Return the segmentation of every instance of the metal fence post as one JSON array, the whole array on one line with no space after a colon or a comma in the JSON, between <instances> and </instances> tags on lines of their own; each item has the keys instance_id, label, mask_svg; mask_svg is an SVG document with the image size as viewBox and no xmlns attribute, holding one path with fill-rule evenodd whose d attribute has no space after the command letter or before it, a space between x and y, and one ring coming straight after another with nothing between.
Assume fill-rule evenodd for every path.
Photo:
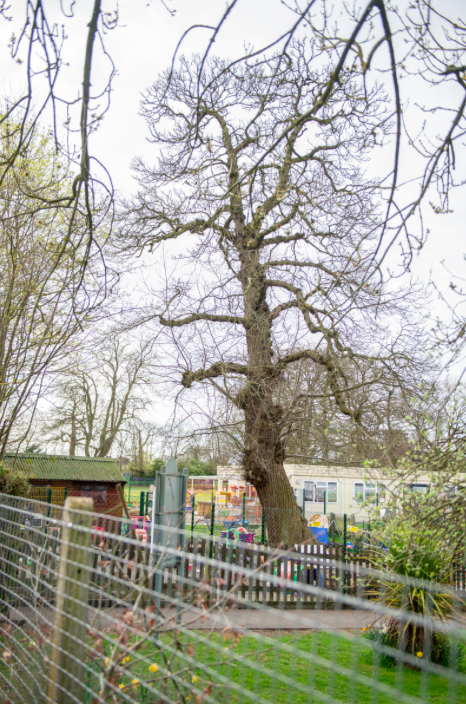
<instances>
[{"instance_id":1,"label":"metal fence post","mask_svg":"<svg viewBox=\"0 0 466 704\"><path fill-rule=\"evenodd\" d=\"M139 514L140 516L144 515L144 492L142 492L140 493L139 510Z\"/></svg>"},{"instance_id":2,"label":"metal fence post","mask_svg":"<svg viewBox=\"0 0 466 704\"><path fill-rule=\"evenodd\" d=\"M343 517L343 541L342 558L342 562L345 566L346 562L346 552L347 554L346 546L347 524L347 514L345 513ZM342 593L345 594L346 592L346 572L345 567L343 567L342 574Z\"/></svg>"},{"instance_id":3,"label":"metal fence post","mask_svg":"<svg viewBox=\"0 0 466 704\"><path fill-rule=\"evenodd\" d=\"M213 501L211 504L211 521L210 532L211 538L212 538L214 534L215 520L215 504ZM213 540L211 540L210 543L209 554L209 558L212 558L213 552Z\"/></svg>"},{"instance_id":4,"label":"metal fence post","mask_svg":"<svg viewBox=\"0 0 466 704\"><path fill-rule=\"evenodd\" d=\"M211 518L210 535L212 536L214 535L215 517L215 504L213 501L211 504Z\"/></svg>"},{"instance_id":5,"label":"metal fence post","mask_svg":"<svg viewBox=\"0 0 466 704\"><path fill-rule=\"evenodd\" d=\"M261 526L262 530L261 531L261 540L262 544L265 544L266 536L266 529L265 512L264 507L262 507Z\"/></svg>"},{"instance_id":6,"label":"metal fence post","mask_svg":"<svg viewBox=\"0 0 466 704\"><path fill-rule=\"evenodd\" d=\"M343 542L342 561L345 562L346 560L346 544L347 524L347 514L344 514L343 519Z\"/></svg>"},{"instance_id":7,"label":"metal fence post","mask_svg":"<svg viewBox=\"0 0 466 704\"><path fill-rule=\"evenodd\" d=\"M326 515L327 501L327 492L325 489L323 493L324 497L324 512L323 510L324 515Z\"/></svg>"},{"instance_id":8,"label":"metal fence post","mask_svg":"<svg viewBox=\"0 0 466 704\"><path fill-rule=\"evenodd\" d=\"M85 497L68 497L65 503L60 541L61 545L55 611L54 634L49 675L48 700L57 704L70 704L84 701L85 689L85 666L86 636L91 558L90 544L93 515L93 499ZM74 515L72 509L83 511Z\"/></svg>"},{"instance_id":9,"label":"metal fence post","mask_svg":"<svg viewBox=\"0 0 466 704\"><path fill-rule=\"evenodd\" d=\"M194 526L195 516L195 495L192 495L192 508L191 525L191 529L192 543L193 541Z\"/></svg>"},{"instance_id":10,"label":"metal fence post","mask_svg":"<svg viewBox=\"0 0 466 704\"><path fill-rule=\"evenodd\" d=\"M243 500L242 517L242 523L243 529L245 526L245 518L246 500L246 494L244 490L243 496Z\"/></svg>"},{"instance_id":11,"label":"metal fence post","mask_svg":"<svg viewBox=\"0 0 466 704\"><path fill-rule=\"evenodd\" d=\"M304 487L302 491L303 493L303 515L305 518L305 491Z\"/></svg>"}]
</instances>

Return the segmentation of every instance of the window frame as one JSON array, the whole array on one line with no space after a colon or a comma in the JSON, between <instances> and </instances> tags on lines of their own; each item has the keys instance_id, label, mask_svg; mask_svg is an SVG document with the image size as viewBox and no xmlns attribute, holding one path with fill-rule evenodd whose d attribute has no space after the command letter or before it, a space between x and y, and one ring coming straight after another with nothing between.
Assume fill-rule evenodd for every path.
<instances>
[{"instance_id":1,"label":"window frame","mask_svg":"<svg viewBox=\"0 0 466 704\"><path fill-rule=\"evenodd\" d=\"M409 486L409 491L414 494L418 494L422 496L428 494L430 490L430 484L426 483L411 483Z\"/></svg>"},{"instance_id":2,"label":"window frame","mask_svg":"<svg viewBox=\"0 0 466 704\"><path fill-rule=\"evenodd\" d=\"M385 500L386 485L378 482L366 482L363 480L353 481L353 494L352 496L353 502L359 505L363 503L376 503L378 498L379 503ZM356 498L356 486L362 486L362 498ZM366 490L369 486L371 492L369 496L366 494ZM375 488L375 492L373 495L372 493ZM373 497L373 500L368 496Z\"/></svg>"},{"instance_id":3,"label":"window frame","mask_svg":"<svg viewBox=\"0 0 466 704\"><path fill-rule=\"evenodd\" d=\"M304 479L303 484L305 495L305 502L310 503L324 503L324 498L320 500L316 499L316 490L325 491L327 492L326 497L326 504L338 504L338 493L339 489L337 480L326 480ZM335 500L329 500L329 484L335 485L335 489L331 489L335 491ZM308 499L306 496L309 490L306 485L312 484L312 500Z\"/></svg>"}]
</instances>

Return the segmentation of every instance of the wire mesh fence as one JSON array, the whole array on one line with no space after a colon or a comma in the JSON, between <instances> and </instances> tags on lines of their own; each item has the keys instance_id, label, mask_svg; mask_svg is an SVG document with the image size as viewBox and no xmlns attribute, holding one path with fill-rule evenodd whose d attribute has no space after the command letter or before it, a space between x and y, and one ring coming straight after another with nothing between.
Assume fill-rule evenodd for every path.
<instances>
[{"instance_id":1,"label":"wire mesh fence","mask_svg":"<svg viewBox=\"0 0 466 704\"><path fill-rule=\"evenodd\" d=\"M292 545L292 541L286 541L286 537L298 514L302 513L320 544L314 547L314 553L322 552L324 544L331 547L327 552L337 559L345 561L354 557L364 556L373 542L373 530L381 527L384 520L379 513L373 516L352 514L321 513L300 509L263 508L256 497L246 496L247 488L238 502L226 504L218 501L196 501L196 497L188 494L186 508L186 525L191 534L208 535L223 540L250 544L283 547L284 536L286 545ZM146 542L151 531L152 507L152 491L140 491L135 502L128 505L132 520L128 521L124 518L123 506L117 492L86 492L62 488L32 487L32 497L49 505L42 510L49 515L51 505L63 506L66 496L86 496L93 499L95 511L103 515L122 517L121 523L100 518L100 524L105 530L130 534L130 522L135 529L136 536ZM466 588L466 562L460 549L453 573L455 583Z\"/></svg>"},{"instance_id":2,"label":"wire mesh fence","mask_svg":"<svg viewBox=\"0 0 466 704\"><path fill-rule=\"evenodd\" d=\"M452 586L376 572L361 562L339 562L326 545L315 555L305 546L297 551L272 550L264 546L217 539L184 531L157 529L162 538L157 545L132 538L123 519L91 513L92 501L81 497L81 510L0 495L0 690L4 702L64 702L213 703L234 704L238 702L391 704L395 702L457 704L466 700L466 623L463 613L464 593ZM413 594L421 595L427 608L422 612L410 609ZM436 618L438 602L444 603L443 618Z\"/></svg>"}]
</instances>

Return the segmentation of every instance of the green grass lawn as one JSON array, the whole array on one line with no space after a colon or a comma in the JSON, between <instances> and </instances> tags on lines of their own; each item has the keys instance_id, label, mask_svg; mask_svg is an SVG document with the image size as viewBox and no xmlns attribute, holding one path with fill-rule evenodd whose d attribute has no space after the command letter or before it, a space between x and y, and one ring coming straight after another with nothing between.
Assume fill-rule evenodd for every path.
<instances>
[{"instance_id":1,"label":"green grass lawn","mask_svg":"<svg viewBox=\"0 0 466 704\"><path fill-rule=\"evenodd\" d=\"M398 704L403 701L402 693L426 702L438 704L456 704L466 702L466 686L460 687L455 694L450 691L447 678L428 673L423 685L421 672L405 669L398 673L396 667L390 668L378 667L370 644L353 642L339 635L318 631L299 636L288 635L257 638L246 636L226 642L223 634L199 634L199 638L180 636L179 643L184 642L184 652L241 688L236 691L231 684L226 686L200 667L186 667L186 660L176 654L169 665L171 673L179 672L188 688L181 688L194 704L199 693L213 684L210 696L221 704L241 704L248 701L257 702L259 697L274 704L308 704L323 701L312 692L320 692L343 704ZM164 660L152 645L139 652L145 658L131 668L131 674L122 679L122 684L129 684L136 678L151 680L150 664L155 664L159 669L151 681L156 682L163 676ZM400 689L387 694L379 692L370 683L361 683L344 672L345 668L349 671L392 687L401 673ZM137 701L152 703L151 694L141 686L133 694ZM322 660L317 664L305 658L304 652ZM459 670L466 673L466 659L464 652ZM244 658L243 662L234 662L237 656Z\"/></svg>"},{"instance_id":2,"label":"green grass lawn","mask_svg":"<svg viewBox=\"0 0 466 704\"><path fill-rule=\"evenodd\" d=\"M246 702L280 704L315 704L319 702L349 704L400 704L412 696L411 701L427 704L463 704L466 700L466 684L455 690L449 689L449 678L429 673L424 677L419 671L378 666L370 642L350 634L340 634L318 631L281 635L246 635L201 631L186 633L178 631L162 637L162 649L156 648L153 643L145 643L124 662L123 671L115 674L113 682L119 693L109 694L105 701L110 703L131 702L143 704L160 704L163 700L183 704L202 704L206 695L219 704L242 704ZM12 649L21 657L12 660L0 659L0 692L8 693L6 701L19 704L29 701L25 696L24 683L33 689L48 671L48 662L30 639L19 632L8 639L0 637L2 650L16 642ZM102 683L100 677L105 658L110 657L118 635L106 634L97 658L87 662L88 670L83 683L90 689L84 694L83 704L91 704ZM463 651L458 670L466 674L466 655ZM376 681L390 688L388 692L380 692L373 686ZM127 645L134 645L134 635ZM125 655L120 649L119 659ZM367 681L357 681L362 676Z\"/></svg>"}]
</instances>

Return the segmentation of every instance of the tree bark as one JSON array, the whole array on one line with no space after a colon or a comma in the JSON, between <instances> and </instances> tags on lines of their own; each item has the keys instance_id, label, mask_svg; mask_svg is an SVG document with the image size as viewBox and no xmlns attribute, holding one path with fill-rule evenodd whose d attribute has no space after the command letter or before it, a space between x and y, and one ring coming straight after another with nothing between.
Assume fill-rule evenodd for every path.
<instances>
[{"instance_id":1,"label":"tree bark","mask_svg":"<svg viewBox=\"0 0 466 704\"><path fill-rule=\"evenodd\" d=\"M286 548L306 541L317 542L309 528L306 520L296 502L294 493L284 468L284 449L280 436L280 422L281 409L272 403L267 406L264 399L251 399L246 403L245 414L245 448L243 460L245 479L255 487L264 510L269 541L272 546Z\"/></svg>"},{"instance_id":2,"label":"tree bark","mask_svg":"<svg viewBox=\"0 0 466 704\"><path fill-rule=\"evenodd\" d=\"M255 487L264 510L270 545L286 548L307 541L317 543L296 501L294 493L284 468L285 449L281 436L282 409L274 400L273 396L275 388L282 374L282 369L272 360L272 320L266 298L267 283L257 250L242 252L240 256L241 266L240 280L242 285L245 305L246 335L248 358L248 376L245 387L239 394L238 403L245 412L245 434L243 463L245 478Z\"/></svg>"},{"instance_id":3,"label":"tree bark","mask_svg":"<svg viewBox=\"0 0 466 704\"><path fill-rule=\"evenodd\" d=\"M140 474L144 473L143 472L143 463L144 465L143 458L143 447L141 430L138 430L138 469Z\"/></svg>"},{"instance_id":4,"label":"tree bark","mask_svg":"<svg viewBox=\"0 0 466 704\"><path fill-rule=\"evenodd\" d=\"M70 456L75 456L76 454L77 435L76 426L76 402L73 403L71 414L71 424L70 437L69 452Z\"/></svg>"}]
</instances>

